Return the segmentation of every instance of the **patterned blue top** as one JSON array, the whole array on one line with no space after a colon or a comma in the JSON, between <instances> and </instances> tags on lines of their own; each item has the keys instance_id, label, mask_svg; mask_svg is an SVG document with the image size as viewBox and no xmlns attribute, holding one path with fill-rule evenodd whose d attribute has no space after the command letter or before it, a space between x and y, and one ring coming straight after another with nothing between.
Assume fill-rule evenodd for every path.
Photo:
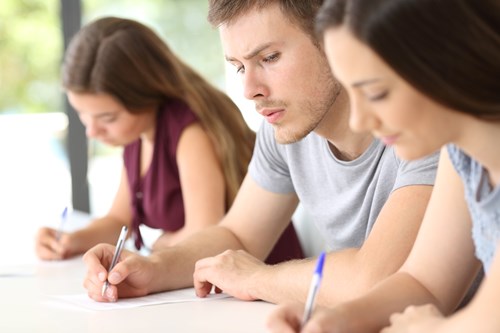
<instances>
[{"instance_id":1,"label":"patterned blue top","mask_svg":"<svg viewBox=\"0 0 500 333\"><path fill-rule=\"evenodd\" d=\"M450 144L447 147L451 161L463 181L464 185L466 201L468 205L472 220L472 234L475 246L476 255L482 262L486 273L488 273L492 263L500 237L500 186L494 188L490 185L488 173L478 162L474 160L457 147Z\"/></svg>"}]
</instances>

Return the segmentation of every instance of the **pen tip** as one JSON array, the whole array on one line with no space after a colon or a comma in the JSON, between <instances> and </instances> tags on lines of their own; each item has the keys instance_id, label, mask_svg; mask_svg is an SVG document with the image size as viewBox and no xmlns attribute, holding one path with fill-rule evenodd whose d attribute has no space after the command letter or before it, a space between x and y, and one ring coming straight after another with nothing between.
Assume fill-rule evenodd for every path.
<instances>
[{"instance_id":1,"label":"pen tip","mask_svg":"<svg viewBox=\"0 0 500 333\"><path fill-rule=\"evenodd\" d=\"M108 283L106 280L102 287L101 292L101 296L104 296L107 288L108 287Z\"/></svg>"},{"instance_id":2,"label":"pen tip","mask_svg":"<svg viewBox=\"0 0 500 333\"><path fill-rule=\"evenodd\" d=\"M317 274L321 274L323 269L325 259L325 255L326 255L324 251L322 251L318 259L315 273Z\"/></svg>"}]
</instances>

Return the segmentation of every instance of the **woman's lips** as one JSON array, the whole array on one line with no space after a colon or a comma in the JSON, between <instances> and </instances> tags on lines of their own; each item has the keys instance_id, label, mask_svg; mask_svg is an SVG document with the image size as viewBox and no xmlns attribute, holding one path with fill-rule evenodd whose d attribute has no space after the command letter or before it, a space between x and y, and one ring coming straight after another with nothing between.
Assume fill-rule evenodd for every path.
<instances>
[{"instance_id":1,"label":"woman's lips","mask_svg":"<svg viewBox=\"0 0 500 333\"><path fill-rule=\"evenodd\" d=\"M399 136L400 135L394 135L390 136L381 136L380 139L385 145L393 145L397 140Z\"/></svg>"}]
</instances>

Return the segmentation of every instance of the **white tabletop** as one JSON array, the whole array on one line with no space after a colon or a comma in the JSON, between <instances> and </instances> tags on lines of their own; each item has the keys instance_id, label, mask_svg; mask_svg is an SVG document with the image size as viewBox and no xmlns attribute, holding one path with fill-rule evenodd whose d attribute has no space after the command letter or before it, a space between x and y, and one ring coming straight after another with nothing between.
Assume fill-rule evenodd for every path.
<instances>
[{"instance_id":1,"label":"white tabletop","mask_svg":"<svg viewBox=\"0 0 500 333\"><path fill-rule=\"evenodd\" d=\"M153 333L158 332L167 333L178 332L195 333L200 332L207 333L211 332L254 333L265 332L265 320L275 305L264 302L247 302L229 298L199 302L173 303L132 308L101 311L91 311L73 306L64 306L49 302L54 295L85 294L82 284L85 273L85 267L80 257L69 260L54 262L44 262L36 259L33 247L35 228L26 228L31 223L11 223L6 225L9 235L15 235L14 229L26 237L22 237L22 241L12 239L3 233L0 258L0 333L35 332L66 333L95 332L118 333ZM89 216L74 215L72 224L76 227Z\"/></svg>"},{"instance_id":2,"label":"white tabletop","mask_svg":"<svg viewBox=\"0 0 500 333\"><path fill-rule=\"evenodd\" d=\"M74 333L85 332L117 332L130 333L181 332L215 332L219 333L230 332L247 332L252 333L265 332L265 319L274 306L264 302L247 302L229 298L199 302L174 303L125 309L100 311L91 311L70 306L66 307L50 302L51 296L84 293L82 282L85 269L80 257L62 262L40 262L32 266L28 265L18 266L17 276L14 274L16 267L11 267L13 277L0 276L0 332L70 332Z\"/></svg>"}]
</instances>

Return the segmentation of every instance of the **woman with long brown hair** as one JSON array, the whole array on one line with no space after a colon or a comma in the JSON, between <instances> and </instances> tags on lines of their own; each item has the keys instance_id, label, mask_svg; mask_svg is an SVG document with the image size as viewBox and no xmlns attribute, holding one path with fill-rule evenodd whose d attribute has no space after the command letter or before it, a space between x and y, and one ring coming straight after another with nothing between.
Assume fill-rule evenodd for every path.
<instances>
[{"instance_id":1,"label":"woman with long brown hair","mask_svg":"<svg viewBox=\"0 0 500 333\"><path fill-rule=\"evenodd\" d=\"M469 332L500 333L500 152L498 146L500 136L500 1L493 0L326 0L317 17L316 26L323 39L325 51L334 74L347 90L351 105L350 124L354 131L369 131L393 146L400 157L406 160L414 160L442 149L434 189L413 248L399 271L382 281L364 295L328 309L318 309L302 328L303 305L287 305L274 312L268 324L272 332L313 332L448 333ZM459 307L481 269L486 273L478 291L467 305Z\"/></svg>"},{"instance_id":2,"label":"woman with long brown hair","mask_svg":"<svg viewBox=\"0 0 500 333\"><path fill-rule=\"evenodd\" d=\"M64 59L62 81L69 100L86 128L87 136L111 145L124 147L123 157L124 165L120 185L108 215L93 221L85 228L72 233L63 233L59 238L55 229L41 228L37 238L37 255L43 259L62 259L83 253L98 243L114 243L122 225L129 226L137 248L141 248L144 244L138 227L142 224L165 231L152 246L153 250L175 244L201 228L218 223L232 203L247 170L253 147L255 135L247 126L238 108L228 96L213 86L175 55L163 41L149 28L138 22L127 19L109 17L94 21L82 28L72 40ZM281 240L292 250L301 248L291 224ZM284 258L296 257L287 254Z\"/></svg>"}]
</instances>

